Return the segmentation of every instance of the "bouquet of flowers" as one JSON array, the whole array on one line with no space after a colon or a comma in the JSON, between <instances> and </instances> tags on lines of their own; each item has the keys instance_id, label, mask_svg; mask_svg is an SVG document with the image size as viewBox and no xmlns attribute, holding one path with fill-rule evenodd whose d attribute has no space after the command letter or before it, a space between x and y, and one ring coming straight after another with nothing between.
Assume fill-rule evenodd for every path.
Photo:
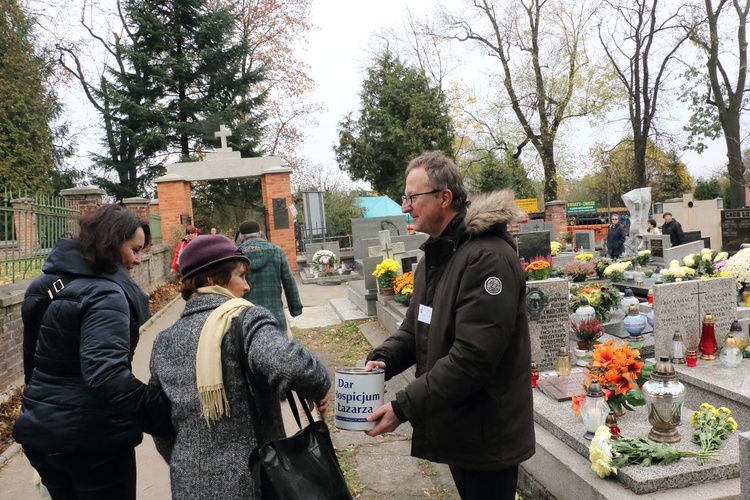
<instances>
[{"instance_id":1,"label":"bouquet of flowers","mask_svg":"<svg viewBox=\"0 0 750 500\"><path fill-rule=\"evenodd\" d=\"M715 451L721 448L724 440L732 433L737 431L738 426L729 409L725 407L716 408L708 403L703 403L698 411L692 412L690 423L694 430L692 438L693 443L700 445L702 451L706 452Z\"/></svg>"},{"instance_id":2,"label":"bouquet of flowers","mask_svg":"<svg viewBox=\"0 0 750 500\"><path fill-rule=\"evenodd\" d=\"M557 255L562 247L562 244L556 241L551 241L550 244L551 255L553 256Z\"/></svg>"},{"instance_id":3,"label":"bouquet of flowers","mask_svg":"<svg viewBox=\"0 0 750 500\"><path fill-rule=\"evenodd\" d=\"M398 264L395 260L388 258L378 264L372 275L376 277L381 289L392 288L399 268Z\"/></svg>"},{"instance_id":4,"label":"bouquet of flowers","mask_svg":"<svg viewBox=\"0 0 750 500\"><path fill-rule=\"evenodd\" d=\"M735 277L737 284L737 289L741 290L745 283L750 283L750 248L745 248L739 250L736 254L729 258L727 260L722 270L730 275Z\"/></svg>"},{"instance_id":5,"label":"bouquet of flowers","mask_svg":"<svg viewBox=\"0 0 750 500\"><path fill-rule=\"evenodd\" d=\"M660 270L659 273L662 281L667 283L672 282L679 282L685 280L692 280L695 275L695 269L691 267L680 265L679 260L672 260L670 263L670 267Z\"/></svg>"},{"instance_id":6,"label":"bouquet of flowers","mask_svg":"<svg viewBox=\"0 0 750 500\"><path fill-rule=\"evenodd\" d=\"M594 257L592 253L579 253L581 254L577 254L574 258L575 260L584 261L588 261L586 262L593 260L593 256Z\"/></svg>"},{"instance_id":7,"label":"bouquet of flowers","mask_svg":"<svg viewBox=\"0 0 750 500\"><path fill-rule=\"evenodd\" d=\"M613 282L622 282L625 280L624 276L624 272L630 267L631 263L629 262L615 262L608 265L604 270L603 275L608 278Z\"/></svg>"},{"instance_id":8,"label":"bouquet of flowers","mask_svg":"<svg viewBox=\"0 0 750 500\"><path fill-rule=\"evenodd\" d=\"M647 263L651 258L651 250L643 250L636 253L638 254L633 257L632 261L634 265L643 265Z\"/></svg>"},{"instance_id":9,"label":"bouquet of flowers","mask_svg":"<svg viewBox=\"0 0 750 500\"><path fill-rule=\"evenodd\" d=\"M608 405L616 414L620 414L627 410L633 410L635 406L642 406L646 404L639 387L649 379L653 366L645 364L640 358L640 352L630 347L623 341L618 347L613 340L594 346L592 364L586 375L583 390L587 390L592 381L596 380L601 387ZM585 399L585 395L578 396L574 395L571 407L576 414L580 415L580 405Z\"/></svg>"},{"instance_id":10,"label":"bouquet of flowers","mask_svg":"<svg viewBox=\"0 0 750 500\"><path fill-rule=\"evenodd\" d=\"M318 266L322 266L329 265L330 267L334 267L336 263L337 259L336 255L332 251L328 250L318 250L313 256L313 263Z\"/></svg>"},{"instance_id":11,"label":"bouquet of flowers","mask_svg":"<svg viewBox=\"0 0 750 500\"><path fill-rule=\"evenodd\" d=\"M396 296L394 300L405 305L409 305L410 298L413 291L413 274L412 271L401 274L394 279L393 286Z\"/></svg>"},{"instance_id":12,"label":"bouquet of flowers","mask_svg":"<svg viewBox=\"0 0 750 500\"><path fill-rule=\"evenodd\" d=\"M597 275L601 278L604 274L604 270L608 267L612 260L605 258L600 259L596 264L596 269Z\"/></svg>"},{"instance_id":13,"label":"bouquet of flowers","mask_svg":"<svg viewBox=\"0 0 750 500\"><path fill-rule=\"evenodd\" d=\"M611 309L617 308L621 301L621 296L618 290L606 286L600 283L592 283L588 284L572 286L570 290L570 295L569 308L572 314L579 307L581 298L585 296L591 306L595 309L597 318L604 322L608 321L611 316Z\"/></svg>"},{"instance_id":14,"label":"bouquet of flowers","mask_svg":"<svg viewBox=\"0 0 750 500\"><path fill-rule=\"evenodd\" d=\"M645 467L652 465L667 465L680 459L689 457L697 458L701 465L705 459L718 459L718 452L702 450L698 452L680 450L666 443L658 443L642 438L633 438L620 435L616 440L612 440L612 435L607 425L602 425L597 430L589 447L589 458L592 465L592 469L601 479L617 472L618 468L628 465L640 465Z\"/></svg>"}]
</instances>

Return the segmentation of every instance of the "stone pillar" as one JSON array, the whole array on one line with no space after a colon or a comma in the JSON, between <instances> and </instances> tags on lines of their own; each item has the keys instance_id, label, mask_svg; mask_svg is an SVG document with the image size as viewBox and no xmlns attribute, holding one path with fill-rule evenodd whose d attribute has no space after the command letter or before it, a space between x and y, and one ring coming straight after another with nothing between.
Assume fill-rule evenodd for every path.
<instances>
[{"instance_id":1,"label":"stone pillar","mask_svg":"<svg viewBox=\"0 0 750 500\"><path fill-rule=\"evenodd\" d=\"M291 194L291 185L290 181L291 175L288 171L280 173L269 173L262 175L261 180L263 201L266 211L266 226L268 239L283 249L293 272L297 272L296 247L294 233L294 225L289 211L286 207L292 203ZM273 199L283 198L285 200L283 209L284 214L274 212ZM283 217L286 221L286 228L276 228L274 222L277 217Z\"/></svg>"},{"instance_id":2,"label":"stone pillar","mask_svg":"<svg viewBox=\"0 0 750 500\"><path fill-rule=\"evenodd\" d=\"M123 205L130 211L134 213L145 222L149 223L149 199L144 198L140 197L133 197L129 198L123 199Z\"/></svg>"},{"instance_id":3,"label":"stone pillar","mask_svg":"<svg viewBox=\"0 0 750 500\"><path fill-rule=\"evenodd\" d=\"M190 183L181 176L176 174L168 174L155 181L157 185L157 192L159 203L159 211L161 218L162 241L174 246L184 234L184 227L190 224L194 225Z\"/></svg>"},{"instance_id":4,"label":"stone pillar","mask_svg":"<svg viewBox=\"0 0 750 500\"><path fill-rule=\"evenodd\" d=\"M90 186L77 187L61 190L60 195L65 198L68 208L78 210L82 213L95 210L103 205L103 196L106 192L102 189Z\"/></svg>"},{"instance_id":5,"label":"stone pillar","mask_svg":"<svg viewBox=\"0 0 750 500\"><path fill-rule=\"evenodd\" d=\"M739 456L740 486L741 498L750 498L750 432L744 432L739 434Z\"/></svg>"},{"instance_id":6,"label":"stone pillar","mask_svg":"<svg viewBox=\"0 0 750 500\"><path fill-rule=\"evenodd\" d=\"M568 225L567 222L567 209L566 211L567 202L563 200L556 200L545 203L545 221L551 221L554 225L554 237L556 241L562 241L562 236L567 230Z\"/></svg>"},{"instance_id":7,"label":"stone pillar","mask_svg":"<svg viewBox=\"0 0 750 500\"><path fill-rule=\"evenodd\" d=\"M15 230L15 236L18 243L19 251L21 257L31 256L39 247L39 242L36 211L37 202L31 198L19 198L11 200L13 208L13 214Z\"/></svg>"}]
</instances>

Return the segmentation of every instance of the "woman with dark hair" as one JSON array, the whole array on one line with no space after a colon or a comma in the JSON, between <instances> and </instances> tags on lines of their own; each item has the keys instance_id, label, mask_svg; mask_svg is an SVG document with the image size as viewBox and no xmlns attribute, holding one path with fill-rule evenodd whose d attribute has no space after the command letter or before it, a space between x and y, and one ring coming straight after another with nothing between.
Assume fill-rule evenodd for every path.
<instances>
[{"instance_id":1,"label":"woman with dark hair","mask_svg":"<svg viewBox=\"0 0 750 500\"><path fill-rule=\"evenodd\" d=\"M22 308L24 371L26 387L20 415L12 432L54 499L113 499L134 500L136 496L135 446L142 441L144 431L155 434L171 433L169 402L159 389L140 382L131 372L131 362L139 337L139 328L150 316L148 298L128 274L139 263L141 250L151 244L148 224L121 206L108 205L80 216L80 231L77 239L59 239L43 267L43 274L33 281L26 292Z\"/></svg>"},{"instance_id":2,"label":"woman with dark hair","mask_svg":"<svg viewBox=\"0 0 750 500\"><path fill-rule=\"evenodd\" d=\"M277 321L267 309L253 305L241 297L249 288L244 277L250 263L241 250L223 235L207 235L196 239L187 246L181 255L182 295L187 301L181 317L174 325L158 335L153 346L150 370L153 384L162 388L172 403L172 421L176 431L176 436L155 439L157 449L169 464L173 498L215 498L225 500L255 498L260 496L248 467L249 454L257 445L285 436L278 395L291 389L315 405L323 417L327 409L330 380L325 367L318 358L280 331ZM241 371L240 356L246 357L249 368L250 389ZM240 333L242 337L242 352L236 347L235 338ZM232 327L239 315L243 323Z\"/></svg>"}]
</instances>

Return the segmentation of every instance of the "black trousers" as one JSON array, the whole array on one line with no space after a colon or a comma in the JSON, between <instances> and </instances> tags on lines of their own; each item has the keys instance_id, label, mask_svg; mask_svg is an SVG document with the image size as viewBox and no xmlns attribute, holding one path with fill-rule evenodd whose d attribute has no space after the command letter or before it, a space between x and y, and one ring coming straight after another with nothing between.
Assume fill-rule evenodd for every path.
<instances>
[{"instance_id":1,"label":"black trousers","mask_svg":"<svg viewBox=\"0 0 750 500\"><path fill-rule=\"evenodd\" d=\"M488 471L467 469L449 465L457 489L462 500L515 500L518 473L518 466L504 469Z\"/></svg>"},{"instance_id":2,"label":"black trousers","mask_svg":"<svg viewBox=\"0 0 750 500\"><path fill-rule=\"evenodd\" d=\"M134 449L124 451L83 454L47 454L23 449L32 466L36 469L53 500L136 500L136 462Z\"/></svg>"}]
</instances>

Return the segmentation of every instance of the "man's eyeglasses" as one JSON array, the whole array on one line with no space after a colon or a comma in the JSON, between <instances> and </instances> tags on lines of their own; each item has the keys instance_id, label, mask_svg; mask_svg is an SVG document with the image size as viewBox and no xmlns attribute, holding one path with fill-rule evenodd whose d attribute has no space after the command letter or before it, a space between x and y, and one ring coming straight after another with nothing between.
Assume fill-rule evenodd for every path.
<instances>
[{"instance_id":1,"label":"man's eyeglasses","mask_svg":"<svg viewBox=\"0 0 750 500\"><path fill-rule=\"evenodd\" d=\"M439 193L444 189L434 189L434 190L426 192L421 193L417 193L409 195L402 195L402 205L406 204L409 206L413 205L415 197L423 195Z\"/></svg>"}]
</instances>

